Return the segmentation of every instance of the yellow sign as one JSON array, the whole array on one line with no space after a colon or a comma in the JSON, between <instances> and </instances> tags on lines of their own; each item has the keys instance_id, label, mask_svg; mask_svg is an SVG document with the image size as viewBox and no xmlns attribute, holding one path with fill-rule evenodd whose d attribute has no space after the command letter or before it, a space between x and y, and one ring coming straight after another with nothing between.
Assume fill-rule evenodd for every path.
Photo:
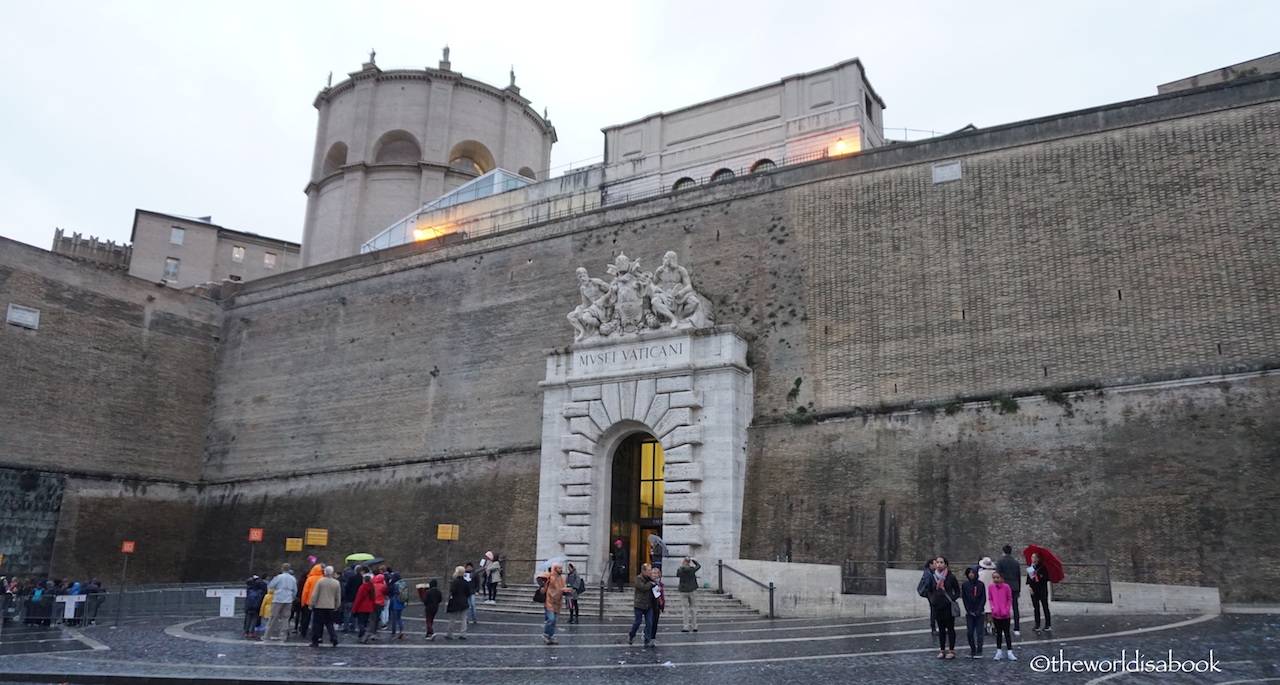
<instances>
[{"instance_id":1,"label":"yellow sign","mask_svg":"<svg viewBox=\"0 0 1280 685\"><path fill-rule=\"evenodd\" d=\"M328 542L328 529L311 529L309 528L305 530L305 544L308 546L327 546Z\"/></svg>"},{"instance_id":2,"label":"yellow sign","mask_svg":"<svg viewBox=\"0 0 1280 685\"><path fill-rule=\"evenodd\" d=\"M291 552L300 552L303 548L303 538L285 538L285 550Z\"/></svg>"},{"instance_id":3,"label":"yellow sign","mask_svg":"<svg viewBox=\"0 0 1280 685\"><path fill-rule=\"evenodd\" d=\"M437 528L437 539L440 540L455 541L459 539L459 534L460 526L453 524L439 524Z\"/></svg>"}]
</instances>

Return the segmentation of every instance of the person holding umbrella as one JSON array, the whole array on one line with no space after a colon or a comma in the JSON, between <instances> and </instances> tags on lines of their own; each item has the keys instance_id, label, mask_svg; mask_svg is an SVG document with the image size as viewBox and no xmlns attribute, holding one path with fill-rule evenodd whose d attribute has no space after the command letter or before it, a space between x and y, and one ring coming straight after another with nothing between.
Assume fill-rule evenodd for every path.
<instances>
[{"instance_id":1,"label":"person holding umbrella","mask_svg":"<svg viewBox=\"0 0 1280 685\"><path fill-rule=\"evenodd\" d=\"M649 565L653 568L662 569L664 559L668 554L668 550L662 538L655 534L650 534L647 539L650 547L650 560Z\"/></svg>"},{"instance_id":2,"label":"person holding umbrella","mask_svg":"<svg viewBox=\"0 0 1280 685\"><path fill-rule=\"evenodd\" d=\"M1031 598L1034 614L1034 631L1040 632L1042 608L1044 616L1044 630L1051 632L1051 615L1049 607L1049 582L1061 582L1064 576L1061 563L1049 550L1030 545L1024 552L1024 556L1027 560L1027 585Z\"/></svg>"}]
</instances>

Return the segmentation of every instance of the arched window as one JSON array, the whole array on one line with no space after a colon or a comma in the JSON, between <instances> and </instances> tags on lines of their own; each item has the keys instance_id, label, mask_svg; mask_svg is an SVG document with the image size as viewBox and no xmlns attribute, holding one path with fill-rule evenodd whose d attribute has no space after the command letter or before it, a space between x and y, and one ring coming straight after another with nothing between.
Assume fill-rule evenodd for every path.
<instances>
[{"instance_id":1,"label":"arched window","mask_svg":"<svg viewBox=\"0 0 1280 685\"><path fill-rule=\"evenodd\" d=\"M695 180L689 177L682 177L673 184L672 191L682 191L696 187L697 184Z\"/></svg>"},{"instance_id":2,"label":"arched window","mask_svg":"<svg viewBox=\"0 0 1280 685\"><path fill-rule=\"evenodd\" d=\"M751 167L751 173L760 173L769 171L775 169L777 165L771 160L766 158L758 161Z\"/></svg>"},{"instance_id":3,"label":"arched window","mask_svg":"<svg viewBox=\"0 0 1280 685\"><path fill-rule=\"evenodd\" d=\"M398 130L386 133L379 140L375 146L375 163L415 163L421 160L421 150L415 138L406 131Z\"/></svg>"},{"instance_id":4,"label":"arched window","mask_svg":"<svg viewBox=\"0 0 1280 685\"><path fill-rule=\"evenodd\" d=\"M465 140L456 144L452 149L449 156L449 167L468 173L483 174L493 170L496 166L493 155L486 146L476 140Z\"/></svg>"},{"instance_id":5,"label":"arched window","mask_svg":"<svg viewBox=\"0 0 1280 685\"><path fill-rule=\"evenodd\" d=\"M530 167L525 166L520 169L518 174L527 178L536 180L536 176L534 171Z\"/></svg>"},{"instance_id":6,"label":"arched window","mask_svg":"<svg viewBox=\"0 0 1280 685\"><path fill-rule=\"evenodd\" d=\"M722 168L713 173L710 179L712 183L716 183L726 181L733 179L735 175L733 171L727 168Z\"/></svg>"},{"instance_id":7,"label":"arched window","mask_svg":"<svg viewBox=\"0 0 1280 685\"><path fill-rule=\"evenodd\" d=\"M327 176L337 171L346 164L348 149L345 143L339 142L335 142L331 147L324 161L322 169L322 175Z\"/></svg>"}]
</instances>

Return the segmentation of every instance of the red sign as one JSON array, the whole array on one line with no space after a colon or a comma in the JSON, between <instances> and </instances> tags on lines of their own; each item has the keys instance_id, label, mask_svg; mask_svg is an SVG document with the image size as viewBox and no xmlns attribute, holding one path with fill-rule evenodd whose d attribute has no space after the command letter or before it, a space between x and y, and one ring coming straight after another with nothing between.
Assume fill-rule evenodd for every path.
<instances>
[{"instance_id":1,"label":"red sign","mask_svg":"<svg viewBox=\"0 0 1280 685\"><path fill-rule=\"evenodd\" d=\"M133 553L135 550L135 541L125 541L122 543L121 552L124 553Z\"/></svg>"},{"instance_id":2,"label":"red sign","mask_svg":"<svg viewBox=\"0 0 1280 685\"><path fill-rule=\"evenodd\" d=\"M250 528L249 531L248 540L252 542L259 542L263 540L263 529L257 528Z\"/></svg>"}]
</instances>

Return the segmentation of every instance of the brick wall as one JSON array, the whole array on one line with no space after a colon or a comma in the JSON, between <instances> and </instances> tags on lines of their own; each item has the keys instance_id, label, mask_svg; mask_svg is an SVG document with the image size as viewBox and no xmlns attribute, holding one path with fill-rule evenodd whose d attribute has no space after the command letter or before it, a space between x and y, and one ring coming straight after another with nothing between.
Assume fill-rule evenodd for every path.
<instances>
[{"instance_id":1,"label":"brick wall","mask_svg":"<svg viewBox=\"0 0 1280 685\"><path fill-rule=\"evenodd\" d=\"M1116 385L1276 366L1280 250L1276 134L1280 78L1126 104L819 162L426 251L411 245L244 283L224 308L214 385L203 300L161 300L172 326L157 327L135 285L115 283L128 300L83 286L86 275L45 261L35 270L0 261L0 290L102 322L94 332L71 325L62 354L38 349L30 332L6 326L0 369L19 368L24 402L0 404L0 426L44 447L20 459L59 468L73 465L205 480L197 545L183 574L194 579L239 564L233 553L249 526L291 530L346 517L341 545L376 544L398 557L429 562L431 553L376 531L427 529L447 516L517 549L535 529L530 464L539 447L545 349L569 343L572 331L564 317L578 302L572 269L582 265L596 277L620 250L652 269L666 250L676 250L721 324L736 324L749 338L757 391L744 553L767 558L784 553L825 562L877 548L915 557L942 547L966 554L991 545L992 522L1007 515L1016 534L1050 541L1078 557L1103 555L1135 580L1203 582L1218 564L1214 556L1277 558L1275 548L1251 544L1270 519L1245 496L1269 481L1202 472L1224 449L1246 473L1261 473L1277 423L1255 400L1273 391L1261 380L1241 404L1170 388L1149 390L1142 405L1079 410L1071 421L1033 414L887 419L854 416L880 405L1080 384ZM1002 490L999 512L972 498L994 453L1021 482L1039 479L1045 491ZM521 504L495 528L476 512L512 496ZM932 164L959 159L965 172L958 182L933 185ZM814 426L793 426L780 418L801 404L831 419ZM73 350L75 377L58 373ZM97 399L128 383L123 400ZM1151 424L1178 439L1151 440ZM94 375L124 367L105 384ZM193 456L207 437L204 466ZM170 344L151 350L158 333Z\"/></svg>"},{"instance_id":2,"label":"brick wall","mask_svg":"<svg viewBox=\"0 0 1280 685\"><path fill-rule=\"evenodd\" d=\"M1130 377L1179 369L1218 367L1279 358L1280 310L1276 265L1280 263L1275 221L1280 214L1280 152L1266 140L1280 136L1280 107L1270 104L1061 138L1037 144L960 155L962 179L934 185L928 163L806 185L791 194L791 212L808 270L806 300L812 325L809 332L815 398L820 407L844 407Z\"/></svg>"},{"instance_id":3,"label":"brick wall","mask_svg":"<svg viewBox=\"0 0 1280 685\"><path fill-rule=\"evenodd\" d=\"M247 573L249 566L248 528L264 528L264 540L255 552L255 571L261 573L286 561L301 569L309 554L337 567L351 553L366 552L381 556L398 571L444 577L447 559L454 565L478 561L486 550L516 560L531 560L535 557L533 529L537 516L538 452L468 457L383 468L355 470L311 476L208 486L200 499L200 522L194 529L194 540L182 577L192 581L234 578ZM284 551L284 538L303 537L306 527L329 530L329 546L292 554ZM437 524L459 524L460 540L447 544L436 540ZM531 578L521 577L511 582L529 582Z\"/></svg>"},{"instance_id":4,"label":"brick wall","mask_svg":"<svg viewBox=\"0 0 1280 685\"><path fill-rule=\"evenodd\" d=\"M111 475L194 480L200 472L209 397L213 389L214 347L219 311L215 303L110 270L0 238L0 312L10 303L41 310L38 330L4 324L0 330L0 465L60 472L86 471Z\"/></svg>"},{"instance_id":5,"label":"brick wall","mask_svg":"<svg viewBox=\"0 0 1280 685\"><path fill-rule=\"evenodd\" d=\"M1023 400L1017 413L1001 414L985 403L974 403L951 416L944 411L856 417L797 427L787 423L760 424L751 430L742 557L828 563L849 559L921 560L940 553L967 566L1011 543L1018 551L1030 543L1050 548L1068 563L1108 563L1112 580L1221 587L1224 601L1280 601L1279 544L1271 533L1280 522L1280 476L1272 466L1280 455L1280 428L1274 409L1280 401L1280 374L1169 387L1155 385L1087 392L1074 397L1069 408L1038 398Z\"/></svg>"}]
</instances>

